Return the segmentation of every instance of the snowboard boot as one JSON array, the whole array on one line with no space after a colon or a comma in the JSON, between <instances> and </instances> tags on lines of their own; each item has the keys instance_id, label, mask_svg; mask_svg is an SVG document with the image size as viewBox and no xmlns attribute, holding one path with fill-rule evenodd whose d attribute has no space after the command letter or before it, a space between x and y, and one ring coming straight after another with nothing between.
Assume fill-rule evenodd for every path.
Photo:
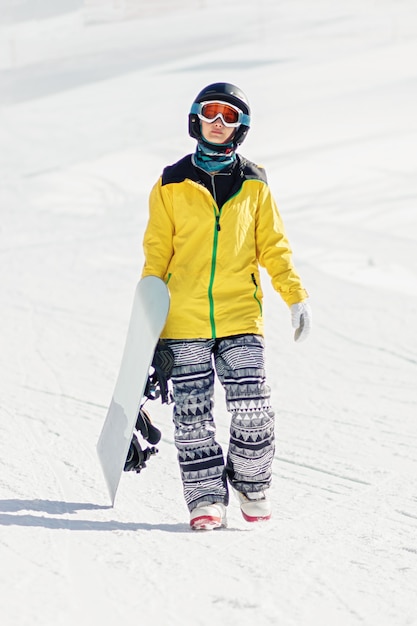
<instances>
[{"instance_id":1,"label":"snowboard boot","mask_svg":"<svg viewBox=\"0 0 417 626\"><path fill-rule=\"evenodd\" d=\"M239 502L242 515L244 519L248 522L268 521L271 517L271 504L269 499L264 491L244 493L238 491L234 489L234 492Z\"/></svg>"},{"instance_id":2,"label":"snowboard boot","mask_svg":"<svg viewBox=\"0 0 417 626\"><path fill-rule=\"evenodd\" d=\"M191 511L190 518L190 525L192 530L211 530L223 527L227 527L226 514L226 508L224 504L219 502L214 503L208 502L201 502L198 506Z\"/></svg>"}]
</instances>

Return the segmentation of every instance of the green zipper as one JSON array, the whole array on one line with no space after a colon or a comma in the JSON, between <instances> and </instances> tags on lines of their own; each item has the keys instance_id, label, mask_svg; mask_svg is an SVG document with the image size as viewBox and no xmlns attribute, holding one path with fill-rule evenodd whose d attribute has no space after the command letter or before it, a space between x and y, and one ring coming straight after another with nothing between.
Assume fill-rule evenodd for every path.
<instances>
[{"instance_id":1,"label":"green zipper","mask_svg":"<svg viewBox=\"0 0 417 626\"><path fill-rule=\"evenodd\" d=\"M213 288L216 266L216 262L218 242L218 234L221 229L219 221L220 219L221 210L217 211L216 207L217 206L213 205L215 220L214 232L213 241L213 247L211 269L210 279L208 291L210 319L212 338L216 338L216 328L214 310Z\"/></svg>"}]
</instances>

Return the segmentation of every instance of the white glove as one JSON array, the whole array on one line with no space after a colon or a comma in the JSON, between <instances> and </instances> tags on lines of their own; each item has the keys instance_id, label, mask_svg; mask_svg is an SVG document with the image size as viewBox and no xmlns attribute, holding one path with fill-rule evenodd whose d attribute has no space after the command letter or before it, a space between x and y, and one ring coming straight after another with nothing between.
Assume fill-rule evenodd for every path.
<instances>
[{"instance_id":1,"label":"white glove","mask_svg":"<svg viewBox=\"0 0 417 626\"><path fill-rule=\"evenodd\" d=\"M290 307L292 326L295 329L294 340L298 342L304 341L309 335L312 325L312 312L310 306L306 301L304 301L291 305Z\"/></svg>"}]
</instances>

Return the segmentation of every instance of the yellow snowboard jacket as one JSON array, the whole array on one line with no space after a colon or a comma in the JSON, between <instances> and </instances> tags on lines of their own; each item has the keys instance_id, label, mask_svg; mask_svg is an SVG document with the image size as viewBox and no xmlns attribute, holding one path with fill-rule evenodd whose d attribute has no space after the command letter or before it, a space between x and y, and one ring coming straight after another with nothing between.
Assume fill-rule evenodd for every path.
<instances>
[{"instance_id":1,"label":"yellow snowboard jacket","mask_svg":"<svg viewBox=\"0 0 417 626\"><path fill-rule=\"evenodd\" d=\"M192 155L188 155L175 164L167 167L151 191L149 202L149 219L144 238L145 263L142 276L155 275L165 280L170 290L171 306L162 337L176 339L215 338L247 333L263 334L262 292L259 274L259 265L265 267L271 278L273 286L288 305L305 300L308 296L292 263L291 252L280 215L268 186L264 169L237 155L237 162L231 171L209 175L193 164ZM222 188L222 203L216 201ZM224 197L224 183L227 183L227 193Z\"/></svg>"}]
</instances>

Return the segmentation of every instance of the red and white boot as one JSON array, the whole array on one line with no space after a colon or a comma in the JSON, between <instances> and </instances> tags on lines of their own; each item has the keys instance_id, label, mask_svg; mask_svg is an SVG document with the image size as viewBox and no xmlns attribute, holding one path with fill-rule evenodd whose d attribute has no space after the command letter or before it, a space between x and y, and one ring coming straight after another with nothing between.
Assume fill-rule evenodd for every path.
<instances>
[{"instance_id":1,"label":"red and white boot","mask_svg":"<svg viewBox=\"0 0 417 626\"><path fill-rule=\"evenodd\" d=\"M271 517L271 502L264 491L244 493L234 490L234 492L239 502L242 515L246 521L251 522L268 521Z\"/></svg>"},{"instance_id":2,"label":"red and white boot","mask_svg":"<svg viewBox=\"0 0 417 626\"><path fill-rule=\"evenodd\" d=\"M227 527L226 514L226 506L222 503L203 502L191 511L190 518L190 525L192 530L211 530L223 527Z\"/></svg>"}]
</instances>

